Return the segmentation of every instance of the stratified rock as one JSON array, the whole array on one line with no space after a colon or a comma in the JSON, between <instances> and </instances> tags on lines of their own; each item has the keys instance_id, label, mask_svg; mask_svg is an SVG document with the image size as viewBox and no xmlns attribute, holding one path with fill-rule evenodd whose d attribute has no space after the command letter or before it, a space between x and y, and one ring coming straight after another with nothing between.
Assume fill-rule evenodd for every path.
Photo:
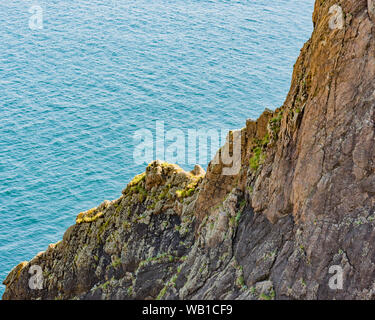
<instances>
[{"instance_id":1,"label":"stratified rock","mask_svg":"<svg viewBox=\"0 0 375 320\"><path fill-rule=\"evenodd\" d=\"M291 88L283 106L274 111L266 110L257 121L247 120L245 128L228 133L227 141L209 165L206 174L200 166L188 173L175 165L155 160L127 185L120 198L79 214L75 225L69 228L61 241L27 263L23 263L13 269L5 281L4 299L302 299L375 299L375 143L375 43L374 4L372 0L317 0L313 16L314 30L310 40L305 44L294 67ZM43 270L43 289L33 290L29 288L30 268L36 264ZM237 138L242 155L231 164L240 166L232 175L223 174L230 165L222 158L236 149ZM333 270L342 270L343 288L332 286Z\"/></svg>"}]
</instances>

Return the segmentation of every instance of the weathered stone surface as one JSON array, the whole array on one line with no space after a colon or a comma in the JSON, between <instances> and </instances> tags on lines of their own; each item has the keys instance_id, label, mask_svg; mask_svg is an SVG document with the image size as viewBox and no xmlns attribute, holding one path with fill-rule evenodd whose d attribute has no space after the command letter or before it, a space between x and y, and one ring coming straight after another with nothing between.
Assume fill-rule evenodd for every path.
<instances>
[{"instance_id":1,"label":"weathered stone surface","mask_svg":"<svg viewBox=\"0 0 375 320\"><path fill-rule=\"evenodd\" d=\"M368 13L372 21L375 22L375 1L373 0L368 0Z\"/></svg>"},{"instance_id":2,"label":"weathered stone surface","mask_svg":"<svg viewBox=\"0 0 375 320\"><path fill-rule=\"evenodd\" d=\"M375 298L375 89L375 26L373 22L374 1L366 0L319 1L315 3L313 18L314 31L310 39L304 46L294 68L290 91L283 106L274 111L266 110L257 121L248 120L241 132L241 168L235 175L222 175L225 164L219 161L211 161L206 173L199 167L187 173L177 166L158 161L151 163L143 174L138 175L128 184L120 198L78 215L76 224L67 230L62 241L12 270L4 282L6 289L3 299L371 299ZM30 290L28 284L30 277L29 270L32 265L39 265L43 271L43 290ZM341 266L344 275L343 290L333 289L329 286L331 266ZM223 148L233 149L231 132L227 143L218 153L219 158Z\"/></svg>"}]
</instances>

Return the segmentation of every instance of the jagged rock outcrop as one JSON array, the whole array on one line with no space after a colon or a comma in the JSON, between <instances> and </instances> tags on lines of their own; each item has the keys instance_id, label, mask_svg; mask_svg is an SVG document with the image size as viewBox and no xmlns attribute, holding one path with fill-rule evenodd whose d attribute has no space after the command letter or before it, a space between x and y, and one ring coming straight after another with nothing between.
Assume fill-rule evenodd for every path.
<instances>
[{"instance_id":1,"label":"jagged rock outcrop","mask_svg":"<svg viewBox=\"0 0 375 320\"><path fill-rule=\"evenodd\" d=\"M224 165L219 161L210 162L206 173L197 166L190 174L177 166L158 161L151 163L143 174L136 176L123 192L120 198L78 215L76 224L67 230L62 241L52 246L29 262L24 262L13 269L4 282L6 289L3 299L298 299L373 299L375 295L375 122L375 38L374 5L372 0L317 0L313 16L314 30L311 38L304 46L294 68L290 91L283 106L273 112L267 111L256 121L248 121L241 131L241 168L236 175L222 175ZM30 290L30 268L36 264L43 270L42 289ZM329 287L331 265L343 269L343 289ZM233 141L230 134L225 148L232 149ZM220 159L222 148L215 159Z\"/></svg>"}]
</instances>

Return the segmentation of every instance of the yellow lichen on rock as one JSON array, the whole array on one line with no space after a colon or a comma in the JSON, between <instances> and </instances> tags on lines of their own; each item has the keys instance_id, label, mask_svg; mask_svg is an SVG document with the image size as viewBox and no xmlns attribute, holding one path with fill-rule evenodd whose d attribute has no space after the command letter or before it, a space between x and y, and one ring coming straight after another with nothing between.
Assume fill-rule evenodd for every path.
<instances>
[{"instance_id":1,"label":"yellow lichen on rock","mask_svg":"<svg viewBox=\"0 0 375 320\"><path fill-rule=\"evenodd\" d=\"M96 207L87 211L79 213L76 219L76 223L78 224L85 223L83 222L89 223L95 221L104 215L102 211L97 212L97 207Z\"/></svg>"},{"instance_id":2,"label":"yellow lichen on rock","mask_svg":"<svg viewBox=\"0 0 375 320\"><path fill-rule=\"evenodd\" d=\"M199 175L194 175L194 174L190 172L189 175L189 180L190 180L184 189L177 190L176 193L177 197L179 198L183 198L188 197L194 193L199 183L200 182L201 182L204 176L204 173Z\"/></svg>"},{"instance_id":3,"label":"yellow lichen on rock","mask_svg":"<svg viewBox=\"0 0 375 320\"><path fill-rule=\"evenodd\" d=\"M146 173L144 173L146 172L142 173L138 175L136 175L133 179L128 185L130 187L137 185L138 183L145 179Z\"/></svg>"}]
</instances>

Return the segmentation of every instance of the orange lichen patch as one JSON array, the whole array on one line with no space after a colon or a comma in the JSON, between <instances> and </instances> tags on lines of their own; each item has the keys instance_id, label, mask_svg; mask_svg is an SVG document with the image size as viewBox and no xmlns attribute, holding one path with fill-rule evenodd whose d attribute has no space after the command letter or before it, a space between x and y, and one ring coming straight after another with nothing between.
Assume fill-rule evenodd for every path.
<instances>
[{"instance_id":1,"label":"orange lichen patch","mask_svg":"<svg viewBox=\"0 0 375 320\"><path fill-rule=\"evenodd\" d=\"M17 267L18 269L17 274L17 278L15 279L18 279L20 275L20 274L23 269L28 263L27 261L23 261L25 262L21 262Z\"/></svg>"}]
</instances>

